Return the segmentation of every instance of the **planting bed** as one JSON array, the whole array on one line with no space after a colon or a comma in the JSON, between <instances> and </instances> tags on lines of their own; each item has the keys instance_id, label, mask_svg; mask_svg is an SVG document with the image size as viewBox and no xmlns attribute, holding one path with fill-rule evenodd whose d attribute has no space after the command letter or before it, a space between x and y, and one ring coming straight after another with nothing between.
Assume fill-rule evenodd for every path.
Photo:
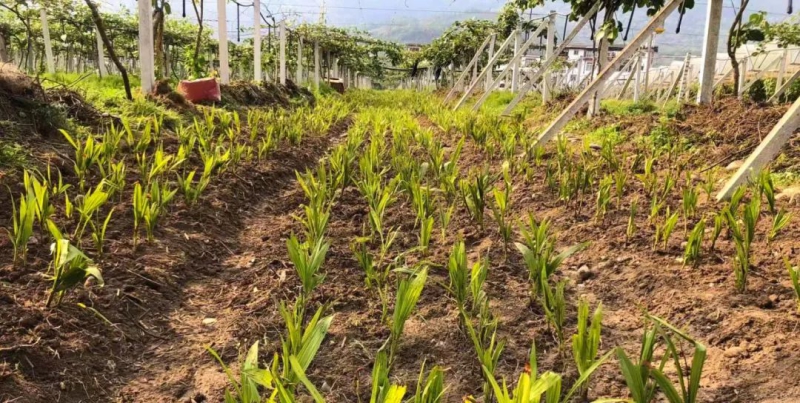
<instances>
[{"instance_id":1,"label":"planting bed","mask_svg":"<svg viewBox=\"0 0 800 403\"><path fill-rule=\"evenodd\" d=\"M577 327L577 301L604 307L598 357L612 353L585 383L588 400L631 396L614 348L637 360L648 314L664 319L707 348L697 402L794 402L800 400L800 381L790 375L800 364L797 300L782 258L798 264L798 230L794 219L768 241L774 215L763 201L750 250L750 271L744 292L737 291L733 267L737 249L727 225L711 250L714 218L726 204L710 200L705 188L718 190L730 174L728 163L745 157L787 108L746 106L726 99L712 109L686 107L674 115L636 110L572 122L561 139L539 150L531 146L538 129L560 110L533 104L526 119L499 121L489 111L476 116L439 107L439 99L411 92L354 92L334 100L320 99L316 108L288 111L284 121L246 124L247 111L239 110L243 128L237 144L257 148L260 142L246 139L255 127L257 140L281 124L305 132L300 141L283 132L264 158L243 159L215 175L195 204L187 203L180 191L159 221L152 242L142 234L134 245L133 186L140 178L133 151L128 149L126 189L107 203L115 206L102 257L97 253L87 230L81 248L100 265L105 284L101 289L92 278L70 290L58 306L47 308L51 235L36 223L25 262L14 263L13 244L4 238L0 244L0 401L220 402L231 382L207 346L238 375L248 347L259 341L259 367L269 366L288 334L279 306L303 301L306 322L320 306L324 316L333 315L329 329L305 375L328 402L370 401L377 352L390 350L397 283L427 267L426 284L401 333L389 367L389 383L407 386L406 398L414 397L421 367L444 369L445 402L483 401L485 376L464 321L480 323L477 312L459 313L447 265L455 244L463 239L468 266L488 258L488 274L482 289L487 294L489 317L497 319L496 339L505 343L492 375L514 386L528 364L531 344L536 342L539 372L552 371L563 378L563 398L579 377L570 340ZM351 181L330 190L326 203L331 212L322 239L329 244L318 285L306 294L286 245L293 235L306 241L310 201L303 186L324 165L333 182L333 161L350 146ZM556 252L588 241L583 249L568 257L546 280L554 285L566 280L562 344L546 311L547 296L533 296L529 268L514 242L521 242L530 215L538 222L549 219ZM429 140L440 144L445 162L460 150L455 177L466 185L485 172L499 194L508 189L510 242L504 242L495 193L486 192L482 229L466 189L455 183L450 196L431 156ZM62 137L47 133L40 143L27 143L31 169L58 168L77 196L78 179L71 160L74 152ZM382 189L397 185L376 235L364 191L369 163L359 161L374 152ZM419 248L421 225L402 169L413 167L423 188L431 189L433 227L428 248ZM356 257L357 239L372 236L365 249L393 270L386 281L387 318L383 320L379 286L365 283L365 273ZM605 176L620 173L628 179L618 199L613 189L604 215L598 211L598 191ZM212 111L218 144L226 148L223 111L209 108L187 114L183 128ZM699 258L685 262L686 241L699 221L707 222ZM565 166L594 170L584 189L565 195L571 174ZM23 190L21 169L14 168L1 177L17 203ZM677 211L678 220L671 237L654 245L655 228ZM202 160L194 155L162 181L176 188L175 177L191 169L203 170ZM166 153L179 153L178 126L164 130L161 140ZM776 209L800 217L789 188L777 197ZM54 221L63 229L72 228L61 197L54 200ZM797 166L796 153L789 149L774 167L776 175ZM1 195L0 224L12 228L11 198ZM684 190L697 189L696 212L684 214ZM679 361L688 369L695 346L684 341ZM381 238L397 233L383 260L379 259ZM307 388L293 381L299 401L312 401ZM659 189L670 179L676 182L663 193L646 188L648 179ZM103 176L94 168L87 180L95 187ZM661 207L651 219L651 199L657 193ZM741 205L760 195L750 188ZM245 96L246 89L230 89L232 97ZM452 216L443 230L443 216L452 206ZM671 361L664 373L677 380ZM666 348L662 342L656 350L659 360ZM570 401L581 401L579 390Z\"/></svg>"}]
</instances>

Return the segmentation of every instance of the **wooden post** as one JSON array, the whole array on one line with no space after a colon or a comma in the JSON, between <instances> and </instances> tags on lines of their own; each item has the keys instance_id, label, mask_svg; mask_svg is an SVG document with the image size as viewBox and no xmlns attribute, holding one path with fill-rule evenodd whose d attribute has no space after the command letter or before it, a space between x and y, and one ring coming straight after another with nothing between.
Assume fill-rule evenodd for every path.
<instances>
[{"instance_id":1,"label":"wooden post","mask_svg":"<svg viewBox=\"0 0 800 403\"><path fill-rule=\"evenodd\" d=\"M315 41L314 44L314 81L315 88L318 92L320 88L320 51L319 42Z\"/></svg>"},{"instance_id":2,"label":"wooden post","mask_svg":"<svg viewBox=\"0 0 800 403\"><path fill-rule=\"evenodd\" d=\"M286 24L285 20L281 20L279 28L279 79L281 85L285 85L287 76L286 63Z\"/></svg>"},{"instance_id":3,"label":"wooden post","mask_svg":"<svg viewBox=\"0 0 800 403\"><path fill-rule=\"evenodd\" d=\"M140 69L141 89L144 94L150 93L153 89L155 80L154 57L154 50L153 35L151 1L138 1L139 27L138 25L139 35L139 59Z\"/></svg>"},{"instance_id":4,"label":"wooden post","mask_svg":"<svg viewBox=\"0 0 800 403\"><path fill-rule=\"evenodd\" d=\"M493 80L493 66L489 66L486 76L485 91L490 91L490 86ZM488 58L491 60L494 56L496 38L496 34L493 34L490 43L489 47ZM497 53L502 53L502 50L499 52Z\"/></svg>"},{"instance_id":5,"label":"wooden post","mask_svg":"<svg viewBox=\"0 0 800 403\"><path fill-rule=\"evenodd\" d=\"M555 51L553 57L545 61L534 74L533 76L529 77L529 82L522 86L517 94L502 113L503 116L508 116L513 109L534 86L546 69L550 67L564 50L578 34L583 27L592 19L599 9L601 5L601 1L597 1L589 12L584 15ZM531 36L534 37L539 34Z\"/></svg>"},{"instance_id":6,"label":"wooden post","mask_svg":"<svg viewBox=\"0 0 800 403\"><path fill-rule=\"evenodd\" d=\"M666 18L682 3L682 0L670 0L642 30L617 56L613 61L608 64L605 68L589 86L553 121L537 139L537 144L542 145L551 139L562 130L567 123L572 119L591 97L593 93L602 88L605 83L615 70L625 60L635 53L657 26L661 26Z\"/></svg>"},{"instance_id":7,"label":"wooden post","mask_svg":"<svg viewBox=\"0 0 800 403\"><path fill-rule=\"evenodd\" d=\"M713 85L716 68L718 44L719 44L720 27L723 5L723 0L708 0L706 19L706 23L702 53L702 62L700 74L700 89L697 96L697 104L711 104L713 96Z\"/></svg>"},{"instance_id":8,"label":"wooden post","mask_svg":"<svg viewBox=\"0 0 800 403\"><path fill-rule=\"evenodd\" d=\"M296 81L297 85L302 85L302 80L303 68L302 64L303 56L303 38L299 36L298 47L297 60L296 77Z\"/></svg>"},{"instance_id":9,"label":"wooden post","mask_svg":"<svg viewBox=\"0 0 800 403\"><path fill-rule=\"evenodd\" d=\"M109 75L107 67L105 64L104 46L99 31L95 28L97 46L98 54L98 70L101 77Z\"/></svg>"},{"instance_id":10,"label":"wooden post","mask_svg":"<svg viewBox=\"0 0 800 403\"><path fill-rule=\"evenodd\" d=\"M784 116L747 159L723 188L717 196L717 200L722 200L729 199L739 186L745 184L747 180L758 174L761 169L767 164L772 161L789 139L800 126L800 100L798 98Z\"/></svg>"},{"instance_id":11,"label":"wooden post","mask_svg":"<svg viewBox=\"0 0 800 403\"><path fill-rule=\"evenodd\" d=\"M55 65L53 55L48 21L47 14L43 6L40 10L40 18L42 27L46 61L47 72L51 74L55 73Z\"/></svg>"},{"instance_id":12,"label":"wooden post","mask_svg":"<svg viewBox=\"0 0 800 403\"><path fill-rule=\"evenodd\" d=\"M263 81L262 68L261 45L261 27L260 4L260 0L253 0L254 10L254 81L259 82Z\"/></svg>"},{"instance_id":13,"label":"wooden post","mask_svg":"<svg viewBox=\"0 0 800 403\"><path fill-rule=\"evenodd\" d=\"M552 58L554 54L555 43L556 15L556 11L551 11L548 18L547 29L547 38L545 56L545 60ZM544 84L542 87L542 99L545 103L550 101L551 97L551 75L549 69L544 71L543 80Z\"/></svg>"},{"instance_id":14,"label":"wooden post","mask_svg":"<svg viewBox=\"0 0 800 403\"><path fill-rule=\"evenodd\" d=\"M219 69L220 80L222 84L228 84L230 81L229 58L227 33L226 8L226 0L217 0L218 24L219 61L220 64Z\"/></svg>"}]
</instances>

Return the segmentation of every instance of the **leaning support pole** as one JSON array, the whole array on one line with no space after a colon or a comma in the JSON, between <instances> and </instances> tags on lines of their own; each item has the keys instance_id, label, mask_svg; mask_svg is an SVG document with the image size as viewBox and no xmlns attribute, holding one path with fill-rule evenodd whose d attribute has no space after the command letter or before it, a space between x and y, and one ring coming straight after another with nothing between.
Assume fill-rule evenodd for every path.
<instances>
[{"instance_id":1,"label":"leaning support pole","mask_svg":"<svg viewBox=\"0 0 800 403\"><path fill-rule=\"evenodd\" d=\"M706 18L706 25L702 53L702 62L700 74L700 87L697 98L697 104L709 104L712 102L717 58L717 51L719 42L721 17L722 17L723 0L708 0L708 4Z\"/></svg>"},{"instance_id":2,"label":"leaning support pole","mask_svg":"<svg viewBox=\"0 0 800 403\"><path fill-rule=\"evenodd\" d=\"M659 101L663 101L662 108L668 102L676 87L677 88L681 81L686 70L686 66L689 59L688 53L683 63L674 80L667 90L663 95L663 99Z\"/></svg>"},{"instance_id":3,"label":"leaning support pole","mask_svg":"<svg viewBox=\"0 0 800 403\"><path fill-rule=\"evenodd\" d=\"M717 195L717 200L728 200L738 187L746 183L746 181L754 176L778 154L783 146L787 143L789 139L800 126L800 99L797 99L791 107L772 130L764 139Z\"/></svg>"},{"instance_id":4,"label":"leaning support pole","mask_svg":"<svg viewBox=\"0 0 800 403\"><path fill-rule=\"evenodd\" d=\"M497 87L509 70L515 70L517 66L529 47L532 46L540 32L544 29L545 25L540 23L540 26L518 50L515 55L496 79L491 84L473 106L472 110L477 111L488 98L491 92Z\"/></svg>"},{"instance_id":5,"label":"leaning support pole","mask_svg":"<svg viewBox=\"0 0 800 403\"><path fill-rule=\"evenodd\" d=\"M469 73L472 67L477 65L477 62L491 39L492 35L489 35L478 49L470 62L463 70L457 81L453 85L453 86L446 96L442 102L446 104L456 92L458 87L459 87Z\"/></svg>"},{"instance_id":6,"label":"leaning support pole","mask_svg":"<svg viewBox=\"0 0 800 403\"><path fill-rule=\"evenodd\" d=\"M785 92L800 76L800 70L796 71L789 79L784 82L782 86L777 89L775 93L768 101L769 103L773 103L777 101Z\"/></svg>"},{"instance_id":7,"label":"leaning support pole","mask_svg":"<svg viewBox=\"0 0 800 403\"><path fill-rule=\"evenodd\" d=\"M742 92L745 93L757 82L763 78L769 70L776 66L778 63L782 63L784 59L776 59L768 65L760 70L742 89Z\"/></svg>"},{"instance_id":8,"label":"leaning support pole","mask_svg":"<svg viewBox=\"0 0 800 403\"><path fill-rule=\"evenodd\" d=\"M617 56L614 60L609 63L606 67L586 89L563 111L537 139L537 144L542 145L551 139L563 129L564 127L590 99L593 93L602 88L607 80L620 65L634 53L638 51L638 49L648 38L650 34L657 27L661 26L669 15L681 4L683 0L671 0L664 7Z\"/></svg>"},{"instance_id":9,"label":"leaning support pole","mask_svg":"<svg viewBox=\"0 0 800 403\"><path fill-rule=\"evenodd\" d=\"M578 22L567 37L563 40L561 44L553 53L553 57L547 59L537 71L530 77L528 82L519 89L519 92L502 113L503 116L509 116L514 108L533 87L541 76L555 61L558 57L577 35L581 30L595 15L602 5L602 1L597 1L595 4Z\"/></svg>"},{"instance_id":10,"label":"leaning support pole","mask_svg":"<svg viewBox=\"0 0 800 403\"><path fill-rule=\"evenodd\" d=\"M494 55L490 59L485 67L465 92L462 97L453 108L453 110L457 110L468 98L481 82L484 77L491 73L496 62L511 42L515 31L510 35L508 36Z\"/></svg>"},{"instance_id":11,"label":"leaning support pole","mask_svg":"<svg viewBox=\"0 0 800 403\"><path fill-rule=\"evenodd\" d=\"M631 83L634 79L634 74L638 73L640 62L640 55L638 54L631 58L632 66L621 90L617 97L617 100L621 100L624 96L630 86Z\"/></svg>"}]
</instances>

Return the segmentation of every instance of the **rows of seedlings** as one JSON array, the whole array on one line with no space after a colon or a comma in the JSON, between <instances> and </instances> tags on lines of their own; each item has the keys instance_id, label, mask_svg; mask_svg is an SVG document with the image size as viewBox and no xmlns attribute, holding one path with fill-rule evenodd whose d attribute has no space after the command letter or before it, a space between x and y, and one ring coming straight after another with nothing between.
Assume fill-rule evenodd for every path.
<instances>
[{"instance_id":1,"label":"rows of seedlings","mask_svg":"<svg viewBox=\"0 0 800 403\"><path fill-rule=\"evenodd\" d=\"M537 145L521 120L502 121L488 115L450 112L437 106L434 99L404 92L358 92L348 96L358 114L346 137L316 169L297 174L306 201L296 219L303 231L288 238L287 250L301 287L294 301L280 303L285 329L280 351L267 366L258 362L257 343L251 348L237 379L226 367L232 386L228 394L230 401L293 401L302 388L318 402L326 400L307 374L337 313L328 303L313 295L326 277L326 257L332 242L326 235L332 211L338 203L354 203L343 195L357 192L365 209L359 235L349 241L352 257L363 277L363 288L379 308L370 314L386 329L384 341L375 347L370 387L354 396L374 402L448 402L447 366L423 364L414 386L405 375L389 380L398 365L405 366L404 331L428 288L440 287L456 315L458 331L470 342L477 370L471 390L481 397L466 396L469 401L527 402L532 401L564 402L589 400L594 375L602 365L607 371L615 365L627 389L621 396L597 400L649 402L664 398L672 402L699 402L707 347L661 317L645 312L638 352L602 343L604 306L576 296L564 273L564 261L591 247L591 240L569 246L559 242L553 220L538 216L517 192L542 179L550 197L596 227L624 220L624 241L662 251L682 237L680 262L688 269L702 263L703 255L714 250L722 234L733 244L732 272L736 291L746 292L752 246L757 242L772 242L786 225L791 214L776 205L773 178L766 172L713 213L698 207L702 192L708 200L717 182L715 170L700 179L682 157L679 143L653 144L650 140L625 145L621 134L607 127L599 144L577 144L562 135L551 148ZM513 375L518 381L509 383L498 369L507 343L498 307L507 300L493 301L499 276L510 266L525 269L513 272L527 284L530 315L541 314L555 343L559 370L539 371L536 343L529 343L526 367ZM480 256L470 253L477 235L496 235L503 247ZM757 235L756 224L765 215L773 222L766 233ZM797 270L785 263L796 288ZM398 221L395 216L399 208L411 219Z\"/></svg>"}]
</instances>

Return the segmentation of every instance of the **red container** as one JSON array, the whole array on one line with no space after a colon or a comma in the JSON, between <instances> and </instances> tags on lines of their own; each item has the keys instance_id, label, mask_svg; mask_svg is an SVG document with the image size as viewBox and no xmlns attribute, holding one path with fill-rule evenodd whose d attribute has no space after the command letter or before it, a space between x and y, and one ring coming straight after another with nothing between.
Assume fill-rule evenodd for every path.
<instances>
[{"instance_id":1,"label":"red container","mask_svg":"<svg viewBox=\"0 0 800 403\"><path fill-rule=\"evenodd\" d=\"M220 85L215 78L205 78L191 81L180 81L178 88L178 92L182 94L187 100L194 103L204 101L220 102L221 98Z\"/></svg>"}]
</instances>

